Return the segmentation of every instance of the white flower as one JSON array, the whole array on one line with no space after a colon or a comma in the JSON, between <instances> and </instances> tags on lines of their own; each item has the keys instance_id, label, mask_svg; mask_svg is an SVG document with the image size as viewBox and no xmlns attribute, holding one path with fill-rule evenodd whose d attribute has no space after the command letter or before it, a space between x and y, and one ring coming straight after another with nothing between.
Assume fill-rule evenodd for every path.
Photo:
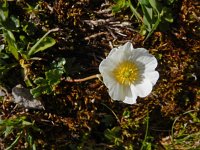
<instances>
[{"instance_id":1,"label":"white flower","mask_svg":"<svg viewBox=\"0 0 200 150\"><path fill-rule=\"evenodd\" d=\"M117 48L112 49L108 56L100 63L99 70L103 78L103 81L107 88L108 88L109 94L113 100L120 100L124 102L125 103L132 104L136 103L137 96L141 97L145 97L151 93L153 85L156 83L159 77L159 73L154 69L157 67L157 61L155 57L149 53L146 49L142 48L138 48L134 49L131 43L127 42L126 44Z\"/></svg>"}]
</instances>

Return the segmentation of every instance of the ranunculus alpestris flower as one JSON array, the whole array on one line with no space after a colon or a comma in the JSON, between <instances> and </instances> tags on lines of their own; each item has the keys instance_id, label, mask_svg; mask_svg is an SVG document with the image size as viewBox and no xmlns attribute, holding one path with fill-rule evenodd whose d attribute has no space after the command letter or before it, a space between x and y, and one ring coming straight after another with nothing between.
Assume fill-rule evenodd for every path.
<instances>
[{"instance_id":1,"label":"ranunculus alpestris flower","mask_svg":"<svg viewBox=\"0 0 200 150\"><path fill-rule=\"evenodd\" d=\"M99 70L103 78L103 81L107 88L108 88L109 94L113 100L120 100L124 102L125 103L132 104L136 103L137 96L141 97L145 97L151 93L153 85L156 83L159 77L159 73L154 69L157 67L157 61L155 57L149 53L146 49L142 48L138 48L134 49L131 43L127 42L126 44L117 48L112 49L108 56L100 63Z\"/></svg>"}]
</instances>

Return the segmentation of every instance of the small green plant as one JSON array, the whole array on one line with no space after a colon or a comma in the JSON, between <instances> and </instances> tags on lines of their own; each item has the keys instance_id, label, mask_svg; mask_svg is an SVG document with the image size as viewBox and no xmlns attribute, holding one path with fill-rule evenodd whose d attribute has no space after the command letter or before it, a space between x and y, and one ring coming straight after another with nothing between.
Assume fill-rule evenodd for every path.
<instances>
[{"instance_id":1,"label":"small green plant","mask_svg":"<svg viewBox=\"0 0 200 150\"><path fill-rule=\"evenodd\" d=\"M32 56L33 55L39 52L41 52L51 47L56 43L54 39L48 36L51 32L58 31L58 29L54 29L50 30L31 47L28 47L28 45L26 50L21 50L25 47L18 47L18 45L14 35L13 32L19 32L20 30L20 22L18 18L12 15L13 16L9 16L8 8L8 4L7 1L4 1L1 6L0 9L1 14L0 17L0 29L2 30L3 34L4 37L8 45L8 51L12 53L14 57L18 60L22 58L25 59L30 59ZM24 28L23 29L27 28L27 26ZM25 40L24 37L23 40Z\"/></svg>"},{"instance_id":2,"label":"small green plant","mask_svg":"<svg viewBox=\"0 0 200 150\"><path fill-rule=\"evenodd\" d=\"M134 16L137 18L138 22L142 24L141 27L141 34L146 35L146 39L148 39L153 32L158 28L162 29L160 30L165 30L166 28L166 24L171 23L173 22L173 18L170 7L167 7L174 3L174 0L169 0L165 3L164 4L155 0L139 0L136 6L134 5L133 4L131 0L114 0L115 4L112 9L114 13L120 12L122 10L129 8L132 12L133 16Z\"/></svg>"},{"instance_id":3,"label":"small green plant","mask_svg":"<svg viewBox=\"0 0 200 150\"><path fill-rule=\"evenodd\" d=\"M147 111L147 115L145 119L146 127L144 140L142 141L142 145L140 149L141 150L152 150L152 143L149 141L151 141L153 137L152 137L148 135L149 129L149 114Z\"/></svg>"},{"instance_id":4,"label":"small green plant","mask_svg":"<svg viewBox=\"0 0 200 150\"><path fill-rule=\"evenodd\" d=\"M176 124L180 118L185 116L187 115L191 117L191 121L194 125L195 124L199 125L200 121L200 120L197 114L198 111L196 110L189 110L191 111L187 111L181 115L177 117L176 118L172 126L171 135L171 142L165 145L164 145L166 149L172 150L175 149L184 149L193 150L200 149L200 142L199 138L200 136L200 132L195 130L191 133L191 131L188 132L188 129L191 130L190 123L188 122L179 123L178 131L176 132L174 132L175 128L174 130Z\"/></svg>"},{"instance_id":5,"label":"small green plant","mask_svg":"<svg viewBox=\"0 0 200 150\"><path fill-rule=\"evenodd\" d=\"M56 90L56 88L61 81L61 78L64 73L67 73L67 69L68 67L66 63L66 59L65 58L61 58L57 60L59 61L54 61L52 64L52 69L49 70L45 72L45 78L41 77L36 78L34 81L34 82L36 85L36 87L31 89L30 91L32 95L36 98L42 95L42 94L46 94L48 95L54 93Z\"/></svg>"},{"instance_id":6,"label":"small green plant","mask_svg":"<svg viewBox=\"0 0 200 150\"><path fill-rule=\"evenodd\" d=\"M13 142L5 149L8 150L9 150L13 148L17 144L20 139L25 139L26 142L28 142L28 144L27 148L32 148L30 149L36 150L36 144L35 144L32 136L30 131L33 131L40 132L41 130L35 126L34 122L28 122L25 116L19 116L19 117L4 119L5 120L0 120L0 132L4 137L5 141L9 136L14 136L15 138Z\"/></svg>"},{"instance_id":7,"label":"small green plant","mask_svg":"<svg viewBox=\"0 0 200 150\"><path fill-rule=\"evenodd\" d=\"M3 42L0 46L0 79L4 79L3 78L9 70L17 66L16 62L12 60L11 60L9 52L10 53L17 59L19 59L16 42L13 33L10 31L17 31L17 30L20 25L19 24L19 20L14 16L13 15L9 16L8 9L8 5L6 1L2 1L4 2L0 2L0 28L1 34L2 32L1 38L3 38L8 41L6 46Z\"/></svg>"},{"instance_id":8,"label":"small green plant","mask_svg":"<svg viewBox=\"0 0 200 150\"><path fill-rule=\"evenodd\" d=\"M148 33L146 37L146 39L156 30L161 22L168 23L168 22L171 23L173 22L173 18L170 9L162 5L162 4L155 0L140 0L140 2L139 2L141 6L143 14L143 26L144 28Z\"/></svg>"},{"instance_id":9,"label":"small green plant","mask_svg":"<svg viewBox=\"0 0 200 150\"><path fill-rule=\"evenodd\" d=\"M36 98L43 94L47 94L48 95L55 91L56 88L59 83L60 83L63 72L61 72L61 71L57 69L52 69L54 70L50 70L46 72L45 73L45 78L41 77L36 78L34 81L34 82L37 86L34 88L30 90L30 91L34 98Z\"/></svg>"},{"instance_id":10,"label":"small green plant","mask_svg":"<svg viewBox=\"0 0 200 150\"><path fill-rule=\"evenodd\" d=\"M52 38L48 36L51 32L59 31L57 30L59 29L54 29L50 30L42 37L38 40L30 43L31 42L26 41L26 36L22 35L19 36L19 40L20 41L16 40L14 33L18 33L19 35L23 30L23 32L28 30L26 29L33 24L28 23L25 25L20 23L19 19L16 17L12 15L10 17L8 9L8 2L6 1L2 1L4 2L0 2L0 28L3 34L3 37L6 42L6 44L2 44L1 46L0 53L0 66L1 74L0 78L10 69L19 65L20 65L23 70L25 78L26 79L24 79L27 84L30 84L27 73L28 73L28 67L30 66L28 61L34 58L32 56L39 52L42 52L47 49L55 45L56 41ZM15 59L15 62L10 55L10 52ZM11 61L13 63L7 63ZM29 46L32 45L34 46Z\"/></svg>"},{"instance_id":11,"label":"small green plant","mask_svg":"<svg viewBox=\"0 0 200 150\"><path fill-rule=\"evenodd\" d=\"M4 79L3 78L7 73L10 69L14 68L18 65L16 63L11 61L12 62L9 62L10 58L10 57L7 53L3 52L5 45L2 44L0 47L0 80Z\"/></svg>"},{"instance_id":12,"label":"small green plant","mask_svg":"<svg viewBox=\"0 0 200 150\"><path fill-rule=\"evenodd\" d=\"M17 47L15 38L12 32L10 31L17 31L18 27L19 29L20 24L19 19L18 19L14 16L13 15L9 16L8 5L7 1L3 1L5 2L1 2L0 9L0 29L2 30L3 34L4 37L8 44L8 49L13 55L16 59L19 59L18 49Z\"/></svg>"},{"instance_id":13,"label":"small green plant","mask_svg":"<svg viewBox=\"0 0 200 150\"><path fill-rule=\"evenodd\" d=\"M121 128L117 126L115 127L114 127L111 129L106 129L104 132L104 136L113 143L114 143L114 145L118 146L123 143L123 139L122 141L120 134L121 136L120 131L121 133Z\"/></svg>"}]
</instances>

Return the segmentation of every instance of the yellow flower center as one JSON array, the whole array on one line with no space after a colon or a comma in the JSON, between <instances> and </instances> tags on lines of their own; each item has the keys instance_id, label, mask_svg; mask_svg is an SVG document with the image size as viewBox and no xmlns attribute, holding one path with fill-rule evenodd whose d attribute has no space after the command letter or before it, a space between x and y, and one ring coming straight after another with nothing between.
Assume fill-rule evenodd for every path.
<instances>
[{"instance_id":1,"label":"yellow flower center","mask_svg":"<svg viewBox=\"0 0 200 150\"><path fill-rule=\"evenodd\" d=\"M138 66L136 66L133 62L129 61L125 61L121 63L113 70L113 72L114 76L117 81L118 82L123 85L127 86L133 83L139 79L139 71Z\"/></svg>"}]
</instances>

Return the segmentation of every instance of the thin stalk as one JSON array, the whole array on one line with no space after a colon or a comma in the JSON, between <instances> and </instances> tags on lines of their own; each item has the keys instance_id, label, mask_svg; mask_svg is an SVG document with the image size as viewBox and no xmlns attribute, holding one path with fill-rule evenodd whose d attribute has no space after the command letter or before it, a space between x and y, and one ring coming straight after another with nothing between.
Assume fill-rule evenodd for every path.
<instances>
[{"instance_id":1,"label":"thin stalk","mask_svg":"<svg viewBox=\"0 0 200 150\"><path fill-rule=\"evenodd\" d=\"M45 38L52 32L60 31L59 30L59 28L54 28L56 29L52 29L47 32L44 36L37 41L35 45L34 44L32 48L31 46L30 52L29 50L28 55L29 57L35 53L35 50L38 45L42 42L43 39L44 41L44 37Z\"/></svg>"},{"instance_id":2,"label":"thin stalk","mask_svg":"<svg viewBox=\"0 0 200 150\"><path fill-rule=\"evenodd\" d=\"M139 21L143 22L143 20L141 16L133 6L131 2L131 0L129 0L129 6L131 10L136 17Z\"/></svg>"},{"instance_id":3,"label":"thin stalk","mask_svg":"<svg viewBox=\"0 0 200 150\"><path fill-rule=\"evenodd\" d=\"M146 119L147 117L146 124L146 128L144 140L143 140L141 149L139 150L143 150L144 148L144 143L146 143L149 129L149 111L147 111L147 115Z\"/></svg>"},{"instance_id":4,"label":"thin stalk","mask_svg":"<svg viewBox=\"0 0 200 150\"><path fill-rule=\"evenodd\" d=\"M114 111L109 107L105 104L103 103L101 103L101 104L111 111L115 117L118 123L120 124L120 121L118 117Z\"/></svg>"},{"instance_id":5,"label":"thin stalk","mask_svg":"<svg viewBox=\"0 0 200 150\"><path fill-rule=\"evenodd\" d=\"M197 111L198 110L190 110L177 117L175 119L172 125L171 134L171 140L173 147L174 145L174 128L177 121L181 116L189 113Z\"/></svg>"},{"instance_id":6,"label":"thin stalk","mask_svg":"<svg viewBox=\"0 0 200 150\"><path fill-rule=\"evenodd\" d=\"M101 74L97 74L95 75L91 75L91 76L79 79L74 79L68 78L64 81L71 82L82 82L93 79L97 78L100 79L101 78Z\"/></svg>"}]
</instances>

